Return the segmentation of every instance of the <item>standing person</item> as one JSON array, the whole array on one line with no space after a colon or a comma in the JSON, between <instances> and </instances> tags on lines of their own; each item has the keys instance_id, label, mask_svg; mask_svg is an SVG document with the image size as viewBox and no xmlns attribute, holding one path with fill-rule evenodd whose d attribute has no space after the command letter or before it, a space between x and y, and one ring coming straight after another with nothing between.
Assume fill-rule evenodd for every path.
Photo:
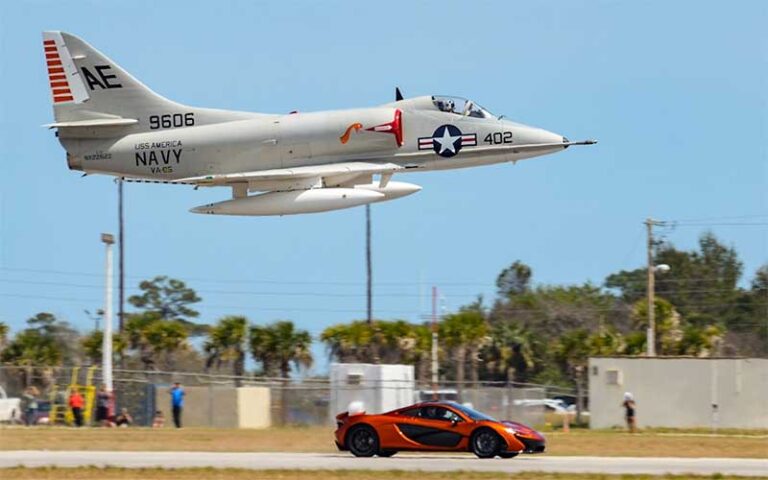
<instances>
[{"instance_id":1,"label":"standing person","mask_svg":"<svg viewBox=\"0 0 768 480\"><path fill-rule=\"evenodd\" d=\"M37 420L38 403L37 396L40 394L36 387L32 386L28 386L24 391L22 398L24 417L24 421L25 425L30 426L36 424Z\"/></svg>"},{"instance_id":2,"label":"standing person","mask_svg":"<svg viewBox=\"0 0 768 480\"><path fill-rule=\"evenodd\" d=\"M76 427L81 427L83 423L83 418L82 409L84 405L84 400L82 396L77 388L72 388L68 401L69 406L71 409Z\"/></svg>"},{"instance_id":3,"label":"standing person","mask_svg":"<svg viewBox=\"0 0 768 480\"><path fill-rule=\"evenodd\" d=\"M625 417L628 429L630 433L636 433L636 404L633 397L632 393L628 392L624 392L624 400L622 405L625 409Z\"/></svg>"},{"instance_id":4,"label":"standing person","mask_svg":"<svg viewBox=\"0 0 768 480\"><path fill-rule=\"evenodd\" d=\"M107 390L106 385L102 384L97 392L96 401L96 422L101 424L103 426L110 426L109 411L111 399L111 395Z\"/></svg>"},{"instance_id":5,"label":"standing person","mask_svg":"<svg viewBox=\"0 0 768 480\"><path fill-rule=\"evenodd\" d=\"M173 412L173 420L176 428L181 428L182 424L182 420L181 420L184 401L185 392L180 383L181 382L175 382L170 390L172 410Z\"/></svg>"}]
</instances>

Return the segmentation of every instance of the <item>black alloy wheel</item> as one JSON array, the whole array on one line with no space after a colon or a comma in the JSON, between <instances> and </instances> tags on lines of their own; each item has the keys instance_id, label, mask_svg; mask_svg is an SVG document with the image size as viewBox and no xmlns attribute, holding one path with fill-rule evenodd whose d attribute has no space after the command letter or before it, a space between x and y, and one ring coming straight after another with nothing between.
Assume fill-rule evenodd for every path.
<instances>
[{"instance_id":1,"label":"black alloy wheel","mask_svg":"<svg viewBox=\"0 0 768 480\"><path fill-rule=\"evenodd\" d=\"M379 453L379 439L374 429L367 425L361 425L352 428L348 435L347 445L351 453L358 457L371 457L378 453Z\"/></svg>"},{"instance_id":2,"label":"black alloy wheel","mask_svg":"<svg viewBox=\"0 0 768 480\"><path fill-rule=\"evenodd\" d=\"M502 440L498 434L487 428L483 428L474 433L471 439L471 448L473 453L480 458L493 458L500 453L502 445Z\"/></svg>"}]
</instances>

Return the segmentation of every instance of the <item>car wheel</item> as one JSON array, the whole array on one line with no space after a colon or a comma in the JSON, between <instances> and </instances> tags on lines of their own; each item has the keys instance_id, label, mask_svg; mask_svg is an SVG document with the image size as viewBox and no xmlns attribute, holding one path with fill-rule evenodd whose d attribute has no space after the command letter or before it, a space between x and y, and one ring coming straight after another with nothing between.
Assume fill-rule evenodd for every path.
<instances>
[{"instance_id":1,"label":"car wheel","mask_svg":"<svg viewBox=\"0 0 768 480\"><path fill-rule=\"evenodd\" d=\"M474 433L471 438L471 448L473 453L480 458L492 458L499 454L502 446L502 440L500 436L491 430L486 428L482 428Z\"/></svg>"},{"instance_id":2,"label":"car wheel","mask_svg":"<svg viewBox=\"0 0 768 480\"><path fill-rule=\"evenodd\" d=\"M519 455L519 453L515 452L499 452L498 455L499 457L507 459L509 458L513 458Z\"/></svg>"},{"instance_id":3,"label":"car wheel","mask_svg":"<svg viewBox=\"0 0 768 480\"><path fill-rule=\"evenodd\" d=\"M351 453L358 457L371 457L379 452L379 441L378 436L373 428L367 425L361 425L352 428L347 437L347 446Z\"/></svg>"},{"instance_id":4,"label":"car wheel","mask_svg":"<svg viewBox=\"0 0 768 480\"><path fill-rule=\"evenodd\" d=\"M395 450L382 450L378 452L378 456L381 457L390 457L396 454L398 452Z\"/></svg>"}]
</instances>

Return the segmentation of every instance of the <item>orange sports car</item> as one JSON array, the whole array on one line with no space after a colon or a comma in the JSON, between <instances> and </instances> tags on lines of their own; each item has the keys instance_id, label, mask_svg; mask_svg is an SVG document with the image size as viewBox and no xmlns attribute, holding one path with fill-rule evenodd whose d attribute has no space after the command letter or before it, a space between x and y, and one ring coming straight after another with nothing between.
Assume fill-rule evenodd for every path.
<instances>
[{"instance_id":1,"label":"orange sports car","mask_svg":"<svg viewBox=\"0 0 768 480\"><path fill-rule=\"evenodd\" d=\"M535 430L517 422L499 421L472 409L454 402L424 402L379 415L354 414L344 412L336 416L337 426L335 437L337 447L359 457L370 457L375 455L389 457L400 451L433 451L472 452L480 458L492 458L496 456L511 458L521 453L542 453L545 449L545 437Z\"/></svg>"}]
</instances>

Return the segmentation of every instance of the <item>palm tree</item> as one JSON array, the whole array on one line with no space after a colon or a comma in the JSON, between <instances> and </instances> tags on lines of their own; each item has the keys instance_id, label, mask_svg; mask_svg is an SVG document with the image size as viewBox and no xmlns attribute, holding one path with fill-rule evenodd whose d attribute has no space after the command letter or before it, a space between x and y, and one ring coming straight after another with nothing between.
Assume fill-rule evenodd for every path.
<instances>
[{"instance_id":1,"label":"palm tree","mask_svg":"<svg viewBox=\"0 0 768 480\"><path fill-rule=\"evenodd\" d=\"M374 339L374 327L365 321L355 321L348 324L342 324L334 325L325 329L321 334L320 338L327 346L331 356L337 360L346 363L371 361L376 354L372 352Z\"/></svg>"},{"instance_id":2,"label":"palm tree","mask_svg":"<svg viewBox=\"0 0 768 480\"><path fill-rule=\"evenodd\" d=\"M158 321L149 325L145 330L144 334L147 342L156 356L162 356L165 361L165 367L172 370L175 364L174 354L179 351L187 347L188 330L180 321Z\"/></svg>"},{"instance_id":3,"label":"palm tree","mask_svg":"<svg viewBox=\"0 0 768 480\"><path fill-rule=\"evenodd\" d=\"M81 339L81 343L85 357L90 360L93 365L99 364L102 360L103 330L95 330ZM118 334L113 334L113 354L116 356L122 357L127 346L124 337Z\"/></svg>"},{"instance_id":4,"label":"palm tree","mask_svg":"<svg viewBox=\"0 0 768 480\"><path fill-rule=\"evenodd\" d=\"M386 363L390 364L406 362L416 345L416 335L413 325L403 320L384 321L380 320L373 323L374 333L374 344L376 348L378 360L382 363Z\"/></svg>"},{"instance_id":5,"label":"palm tree","mask_svg":"<svg viewBox=\"0 0 768 480\"><path fill-rule=\"evenodd\" d=\"M557 357L565 364L566 371L573 377L576 389L576 423L580 423L583 406L582 381L582 374L585 373L585 367L589 353L589 331L583 327L563 334L557 340L555 346L555 352Z\"/></svg>"},{"instance_id":6,"label":"palm tree","mask_svg":"<svg viewBox=\"0 0 768 480\"><path fill-rule=\"evenodd\" d=\"M414 345L410 352L408 359L410 363L415 363L416 367L416 375L419 382L425 384L430 380L431 362L432 336L432 327L426 324L413 326L413 335Z\"/></svg>"},{"instance_id":7,"label":"palm tree","mask_svg":"<svg viewBox=\"0 0 768 480\"><path fill-rule=\"evenodd\" d=\"M261 363L266 376L279 376L284 379L288 379L292 365L296 368L308 368L314 363L310 349L312 340L308 330L296 330L292 321L278 321L266 326L251 326L249 342L252 356L256 361Z\"/></svg>"},{"instance_id":8,"label":"palm tree","mask_svg":"<svg viewBox=\"0 0 768 480\"><path fill-rule=\"evenodd\" d=\"M247 339L247 319L243 316L228 316L221 319L215 326L211 328L203 348L206 354L206 371L215 364L217 369L223 364L231 363L236 386L241 386L242 378L245 368L245 343Z\"/></svg>"},{"instance_id":9,"label":"palm tree","mask_svg":"<svg viewBox=\"0 0 768 480\"><path fill-rule=\"evenodd\" d=\"M483 313L478 309L467 309L454 314L446 316L440 325L440 337L451 352L451 355L455 362L456 374L455 378L458 385L459 397L461 395L465 378L465 366L467 357L469 353L471 365L471 373L473 381L478 382L478 351L487 340L488 326Z\"/></svg>"},{"instance_id":10,"label":"palm tree","mask_svg":"<svg viewBox=\"0 0 768 480\"><path fill-rule=\"evenodd\" d=\"M144 366L144 370L152 370L156 369L156 361L153 350L147 338L146 334L149 327L156 322L161 321L161 317L155 312L146 312L144 313L134 313L126 315L125 328L125 332L129 348L137 352L140 360Z\"/></svg>"},{"instance_id":11,"label":"palm tree","mask_svg":"<svg viewBox=\"0 0 768 480\"><path fill-rule=\"evenodd\" d=\"M510 382L527 380L527 372L535 366L533 345L534 341L531 334L517 323L504 322L494 325L490 335L490 343L485 346L482 354L485 361L486 371L493 380L503 380Z\"/></svg>"},{"instance_id":12,"label":"palm tree","mask_svg":"<svg viewBox=\"0 0 768 480\"><path fill-rule=\"evenodd\" d=\"M7 343L9 330L9 326L5 323L4 322L0 322L0 351L1 353Z\"/></svg>"}]
</instances>

